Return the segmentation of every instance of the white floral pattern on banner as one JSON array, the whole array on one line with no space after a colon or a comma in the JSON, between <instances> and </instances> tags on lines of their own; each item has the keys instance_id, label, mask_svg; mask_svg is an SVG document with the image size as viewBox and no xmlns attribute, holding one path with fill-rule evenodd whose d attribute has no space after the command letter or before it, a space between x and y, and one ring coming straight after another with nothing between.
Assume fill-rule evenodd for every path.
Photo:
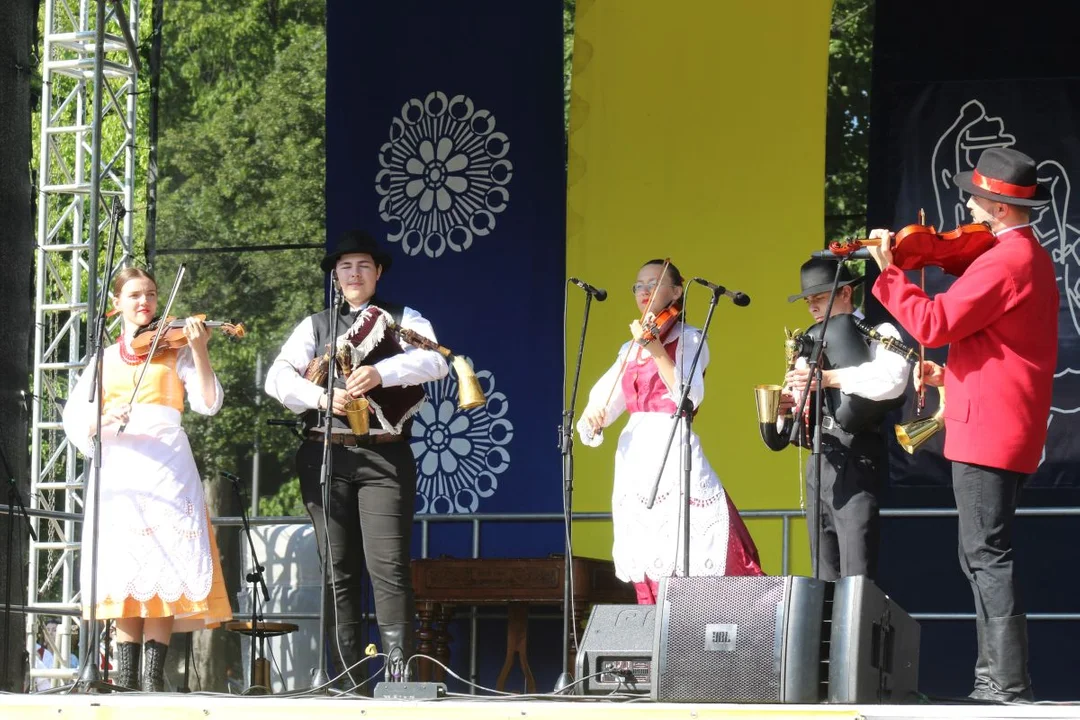
<instances>
[{"instance_id":1,"label":"white floral pattern on banner","mask_svg":"<svg viewBox=\"0 0 1080 720\"><path fill-rule=\"evenodd\" d=\"M506 417L509 405L504 393L495 391L495 381L489 370L476 373L486 399L486 404L469 410L457 409L458 383L456 373L452 369L446 378L424 385L429 398L414 418L411 445L417 463L418 475L416 512L436 514L469 513L478 511L481 500L492 496L498 488L498 476L505 472L510 464L509 444L513 438L513 425Z\"/></svg>"},{"instance_id":2,"label":"white floral pattern on banner","mask_svg":"<svg viewBox=\"0 0 1080 720\"><path fill-rule=\"evenodd\" d=\"M379 149L380 170L375 179L376 192L382 196L379 205L380 218L391 225L386 237L390 242L400 242L405 254L440 257L448 248L456 252L468 249L476 236L486 236L495 229L497 215L505 211L509 201L508 185L513 175L513 165L507 158L511 142L504 133L495 131L495 117L486 109L476 110L471 99L460 94L448 99L446 94L434 90L423 101L413 98L404 104L398 117L392 118L388 140Z\"/></svg>"}]
</instances>

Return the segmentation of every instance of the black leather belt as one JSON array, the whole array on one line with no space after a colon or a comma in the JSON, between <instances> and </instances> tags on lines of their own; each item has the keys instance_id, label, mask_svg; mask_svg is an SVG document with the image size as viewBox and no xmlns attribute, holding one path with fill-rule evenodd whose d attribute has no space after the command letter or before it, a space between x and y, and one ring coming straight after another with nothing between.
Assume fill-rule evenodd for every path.
<instances>
[{"instance_id":1,"label":"black leather belt","mask_svg":"<svg viewBox=\"0 0 1080 720\"><path fill-rule=\"evenodd\" d=\"M347 446L363 446L403 441L405 438L404 434L397 434L387 433L358 436L351 433L332 433L330 437L331 444ZM307 440L320 443L324 442L324 433L312 431L307 434Z\"/></svg>"}]
</instances>

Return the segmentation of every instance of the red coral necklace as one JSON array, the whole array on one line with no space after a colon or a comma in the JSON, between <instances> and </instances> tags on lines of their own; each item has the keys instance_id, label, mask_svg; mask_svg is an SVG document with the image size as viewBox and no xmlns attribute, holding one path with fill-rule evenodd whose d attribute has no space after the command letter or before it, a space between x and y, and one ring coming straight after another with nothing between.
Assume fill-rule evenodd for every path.
<instances>
[{"instance_id":1,"label":"red coral necklace","mask_svg":"<svg viewBox=\"0 0 1080 720\"><path fill-rule=\"evenodd\" d=\"M144 362L147 356L148 355L138 355L128 349L126 340L122 337L119 341L119 350L121 358L127 365L138 365Z\"/></svg>"}]
</instances>

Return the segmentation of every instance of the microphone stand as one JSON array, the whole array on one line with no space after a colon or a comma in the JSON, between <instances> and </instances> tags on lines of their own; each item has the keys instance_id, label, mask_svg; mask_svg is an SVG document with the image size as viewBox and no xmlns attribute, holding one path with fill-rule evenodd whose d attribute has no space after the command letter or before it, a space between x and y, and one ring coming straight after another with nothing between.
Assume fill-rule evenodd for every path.
<instances>
[{"instance_id":1,"label":"microphone stand","mask_svg":"<svg viewBox=\"0 0 1080 720\"><path fill-rule=\"evenodd\" d=\"M822 466L822 413L824 392L822 386L823 369L819 360L826 346L825 337L835 298L838 290L843 261L839 259L824 317L821 323L821 331L814 340L808 363L811 379L807 392L803 392L795 417L798 421L793 423L790 440L794 444L799 438L807 400L810 395L809 388L816 385L814 412L814 428L811 454L814 458L816 479L814 497L815 518L813 571L815 579L820 579L820 566L823 514L821 506Z\"/></svg>"},{"instance_id":2,"label":"microphone stand","mask_svg":"<svg viewBox=\"0 0 1080 720\"><path fill-rule=\"evenodd\" d=\"M4 596L5 624L2 669L0 669L0 688L6 691L11 690L9 679L9 669L12 613L11 608L11 569L14 559L14 537L15 515L21 515L24 519L30 537L37 542L37 535L25 507L17 484L2 448L0 448L0 460L7 478L8 487L7 504L12 511L7 519L6 545L7 553L4 575L5 598Z\"/></svg>"},{"instance_id":3,"label":"microphone stand","mask_svg":"<svg viewBox=\"0 0 1080 720\"><path fill-rule=\"evenodd\" d=\"M676 403L676 409L672 416L673 420L661 462L647 505L652 510L674 438L681 420L684 425L684 433L682 439L682 499L680 532L681 575L685 577L689 577L690 514L691 482L691 461L692 455L691 438L694 408L688 396L691 388L691 382L699 362L701 354L705 346L709 328L720 297L726 290L722 287L718 286L713 289L708 311L701 332L701 339L695 351L688 372L683 373L679 399ZM684 350L680 342L680 353Z\"/></svg>"},{"instance_id":4,"label":"microphone stand","mask_svg":"<svg viewBox=\"0 0 1080 720\"><path fill-rule=\"evenodd\" d=\"M318 665L313 673L312 682L312 689L324 688L331 682L326 669L326 656L325 645L327 606L327 580L334 588L331 548L329 537L329 506L333 467L332 443L334 386L337 379L336 341L341 297L335 270L331 281L329 366L327 371L326 386L327 398L326 407L322 414L321 426L324 430L323 441L323 452L320 482L325 546L321 555L323 563L323 586L320 596L319 629L317 647ZM335 605L334 622L335 648L337 632L337 614Z\"/></svg>"},{"instance_id":5,"label":"microphone stand","mask_svg":"<svg viewBox=\"0 0 1080 720\"><path fill-rule=\"evenodd\" d=\"M69 688L71 692L83 692L131 690L102 681L98 670L97 655L100 642L97 624L97 579L100 508L100 487L102 455L103 451L101 438L104 395L103 380L103 362L108 290L102 286L94 320L94 328L89 339L93 348L95 378L89 401L95 404L95 432L93 438L91 465L92 498L93 502L90 565L89 614L87 629L79 670L79 679ZM111 209L112 226L106 252L104 278L111 278L113 269L114 252L120 219L126 212L114 196Z\"/></svg>"},{"instance_id":6,"label":"microphone stand","mask_svg":"<svg viewBox=\"0 0 1080 720\"><path fill-rule=\"evenodd\" d=\"M573 575L572 561L573 557L572 542L572 504L574 469L573 446L573 420L576 409L576 396L578 388L586 333L593 294L586 291L585 302L573 380L569 397L569 408L564 409L559 430L559 442L561 459L565 539L563 591L563 638L562 671L556 681L554 692L560 693L573 683L573 676L569 666L570 634L572 629L576 635L576 628L572 628L572 587ZM567 398L564 375L563 398ZM567 301L564 288L564 308Z\"/></svg>"},{"instance_id":7,"label":"microphone stand","mask_svg":"<svg viewBox=\"0 0 1080 720\"><path fill-rule=\"evenodd\" d=\"M263 617L259 610L260 606L259 601L260 590L264 602L269 603L270 597L263 573L265 569L259 560L253 540L246 507L240 483L240 478L233 474L223 471L222 474L231 482L241 512L242 531L246 537L249 551L251 556L252 571L245 575L246 582L251 583L251 654L249 686L244 695L265 694L272 690L268 687L256 686L257 657L264 649L265 637L262 632Z\"/></svg>"},{"instance_id":8,"label":"microphone stand","mask_svg":"<svg viewBox=\"0 0 1080 720\"><path fill-rule=\"evenodd\" d=\"M300 430L303 426L303 421L298 419L291 419L287 420L270 418L265 421L268 426L281 426L289 428L291 433L299 439L303 441L304 437Z\"/></svg>"}]
</instances>

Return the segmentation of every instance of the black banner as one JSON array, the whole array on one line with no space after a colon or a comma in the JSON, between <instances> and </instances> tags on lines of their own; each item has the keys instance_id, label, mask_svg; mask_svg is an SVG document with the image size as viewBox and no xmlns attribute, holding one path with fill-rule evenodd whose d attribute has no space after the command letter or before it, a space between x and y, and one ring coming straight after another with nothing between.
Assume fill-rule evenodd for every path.
<instances>
[{"instance_id":1,"label":"black banner","mask_svg":"<svg viewBox=\"0 0 1080 720\"><path fill-rule=\"evenodd\" d=\"M983 150L992 147L1014 147L1037 159L1040 181L1051 184L1053 201L1033 213L1035 233L1056 264L1060 292L1059 357L1043 461L1029 487L1080 488L1080 254L1080 204L1072 197L1071 184L1080 181L1080 147L1076 119L1080 114L1080 61L1066 56L1044 17L1017 16L1017 6L993 2L1009 20L1004 47L929 50L927 40L911 43L914 19L933 8L933 28L964 27L974 20L957 9L921 2L879 2L875 46L871 143L869 225L896 230L919 221L919 210L925 210L926 223L945 231L970 221L965 199L951 181L958 172L972 170ZM939 434L912 457L895 445L891 456L893 486L949 485L949 464L940 456L944 438ZM947 288L953 279L933 267L925 272L925 287L931 295ZM884 313L869 296L868 314L877 321ZM947 350L927 351L927 358L943 363ZM979 6L979 18L995 18L995 8ZM896 419L909 421L915 414L910 404ZM934 412L938 401L929 391L926 413ZM918 283L919 272L909 274Z\"/></svg>"},{"instance_id":2,"label":"black banner","mask_svg":"<svg viewBox=\"0 0 1080 720\"><path fill-rule=\"evenodd\" d=\"M919 209L925 209L926 221L946 231L970 219L952 179L959 172L972 169L984 149L997 146L1015 147L1040 162L1040 177L1053 185L1053 201L1034 215L1036 233L1057 267L1060 296L1059 359L1044 460L1023 491L1021 506L1063 506L1080 502L1080 448L1076 439L1080 434L1080 262L1077 255L1080 223L1071 190L1073 180L1080 181L1080 143L1076 120L1080 115L1080 54L1075 53L1075 3L1062 1L950 3L933 0L876 0L871 112L868 226L896 230L916 222ZM878 583L908 612L972 613L972 591L956 560L956 518L887 517L883 523ZM1029 613L1072 612L1080 586L1073 572L1075 517L1020 516L1013 531L1017 582ZM958 696L971 692L976 633L971 621L923 620L919 690L929 695ZM952 507L950 464L941 456L942 434L911 456L893 444L890 483L882 505L889 507ZM1030 622L1030 671L1039 700L1076 698L1074 663L1070 649L1080 642L1080 630L1074 622ZM926 287L931 294L946 289L951 279L936 270L926 271ZM876 322L888 317L868 292L867 315ZM928 358L943 362L947 351L927 351ZM936 409L936 397L928 393L928 413ZM913 417L910 404L895 419Z\"/></svg>"}]
</instances>

